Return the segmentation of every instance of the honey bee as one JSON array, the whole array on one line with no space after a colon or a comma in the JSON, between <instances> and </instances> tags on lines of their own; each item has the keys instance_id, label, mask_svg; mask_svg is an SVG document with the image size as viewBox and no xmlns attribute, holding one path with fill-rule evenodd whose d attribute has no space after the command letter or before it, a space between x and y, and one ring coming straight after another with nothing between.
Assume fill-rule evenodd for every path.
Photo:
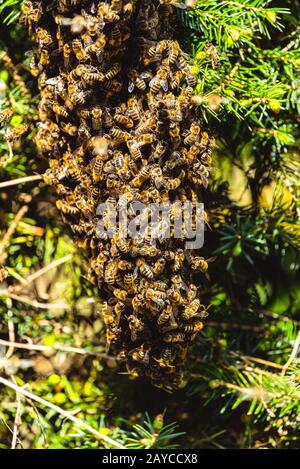
<instances>
[{"instance_id":1,"label":"honey bee","mask_svg":"<svg viewBox=\"0 0 300 469\"><path fill-rule=\"evenodd\" d=\"M6 267L0 266L0 283L1 283L7 278L8 274L7 270L4 268Z\"/></svg>"},{"instance_id":2,"label":"honey bee","mask_svg":"<svg viewBox=\"0 0 300 469\"><path fill-rule=\"evenodd\" d=\"M141 294L137 294L133 297L132 302L132 306L134 311L138 312L139 310L144 304L143 296Z\"/></svg>"},{"instance_id":3,"label":"honey bee","mask_svg":"<svg viewBox=\"0 0 300 469\"><path fill-rule=\"evenodd\" d=\"M163 326L164 325L168 322L169 322L172 312L172 308L171 305L168 305L166 309L164 309L162 313L158 316L157 323L159 326Z\"/></svg>"},{"instance_id":4,"label":"honey bee","mask_svg":"<svg viewBox=\"0 0 300 469\"><path fill-rule=\"evenodd\" d=\"M173 332L169 332L171 333L168 333L163 336L163 340L168 343L181 343L186 341L186 337L185 333L183 333L177 332L179 333Z\"/></svg>"},{"instance_id":5,"label":"honey bee","mask_svg":"<svg viewBox=\"0 0 300 469\"><path fill-rule=\"evenodd\" d=\"M43 176L43 180L44 180L46 184L51 185L57 185L59 181L57 177L53 174L52 170L50 168L46 170L46 172L41 176Z\"/></svg>"},{"instance_id":6,"label":"honey bee","mask_svg":"<svg viewBox=\"0 0 300 469\"><path fill-rule=\"evenodd\" d=\"M41 51L39 62L39 67L42 68L43 68L49 65L50 61L50 58L48 50L46 48L42 48Z\"/></svg>"},{"instance_id":7,"label":"honey bee","mask_svg":"<svg viewBox=\"0 0 300 469\"><path fill-rule=\"evenodd\" d=\"M199 144L195 144L197 145L192 145L189 149L187 153L187 159L190 161L194 161L197 156L198 156L200 152L200 148Z\"/></svg>"},{"instance_id":8,"label":"honey bee","mask_svg":"<svg viewBox=\"0 0 300 469\"><path fill-rule=\"evenodd\" d=\"M106 44L106 38L104 34L100 34L97 38L95 42L92 42L88 44L85 50L85 52L89 55L95 53L99 62L103 61L102 60L102 51ZM87 44L87 40L85 37L85 41Z\"/></svg>"},{"instance_id":9,"label":"honey bee","mask_svg":"<svg viewBox=\"0 0 300 469\"><path fill-rule=\"evenodd\" d=\"M121 114L116 114L114 117L115 122L120 125L122 125L126 128L128 129L132 128L134 124L132 119L131 118Z\"/></svg>"},{"instance_id":10,"label":"honey bee","mask_svg":"<svg viewBox=\"0 0 300 469\"><path fill-rule=\"evenodd\" d=\"M101 108L97 106L98 107L94 107L91 111L92 122L92 126L93 130L98 131L101 129L102 123L101 116L102 118L102 112Z\"/></svg>"},{"instance_id":11,"label":"honey bee","mask_svg":"<svg viewBox=\"0 0 300 469\"><path fill-rule=\"evenodd\" d=\"M72 7L74 7L80 4L81 2L81 0L58 0L58 8L63 12L67 10Z\"/></svg>"},{"instance_id":12,"label":"honey bee","mask_svg":"<svg viewBox=\"0 0 300 469\"><path fill-rule=\"evenodd\" d=\"M53 43L53 39L50 33L45 29L41 27L37 27L35 31L36 37L39 42L39 46L41 47L45 46L49 46Z\"/></svg>"},{"instance_id":13,"label":"honey bee","mask_svg":"<svg viewBox=\"0 0 300 469\"><path fill-rule=\"evenodd\" d=\"M185 259L185 255L183 250L181 249L177 249L175 252L173 266L173 270L174 272L178 272L182 267L183 263Z\"/></svg>"},{"instance_id":14,"label":"honey bee","mask_svg":"<svg viewBox=\"0 0 300 469\"><path fill-rule=\"evenodd\" d=\"M148 145L154 142L155 137L153 133L144 133L144 134L139 136L138 138L138 142L140 146Z\"/></svg>"},{"instance_id":15,"label":"honey bee","mask_svg":"<svg viewBox=\"0 0 300 469\"><path fill-rule=\"evenodd\" d=\"M201 138L199 143L200 147L202 150L207 148L208 144L212 145L212 142L210 142L209 136L207 132L203 132L201 135Z\"/></svg>"},{"instance_id":16,"label":"honey bee","mask_svg":"<svg viewBox=\"0 0 300 469\"><path fill-rule=\"evenodd\" d=\"M74 34L79 34L84 30L86 26L86 22L85 18L81 15L76 15L72 18L65 17L61 15L55 15L54 19L56 24L60 26L66 26L64 27L70 26L71 32Z\"/></svg>"},{"instance_id":17,"label":"honey bee","mask_svg":"<svg viewBox=\"0 0 300 469\"><path fill-rule=\"evenodd\" d=\"M101 313L102 313L102 317L104 322L107 326L109 326L115 323L115 317L113 313L113 309L111 306L110 307L106 301L103 305Z\"/></svg>"},{"instance_id":18,"label":"honey bee","mask_svg":"<svg viewBox=\"0 0 300 469\"><path fill-rule=\"evenodd\" d=\"M40 73L40 69L37 64L36 62L36 58L33 56L32 56L29 67L30 69L30 74L31 72L32 76L37 77Z\"/></svg>"},{"instance_id":19,"label":"honey bee","mask_svg":"<svg viewBox=\"0 0 300 469\"><path fill-rule=\"evenodd\" d=\"M171 42L168 47L169 56L168 59L169 64L172 65L176 62L178 56L180 51L180 49L179 45L177 41L171 41Z\"/></svg>"},{"instance_id":20,"label":"honey bee","mask_svg":"<svg viewBox=\"0 0 300 469\"><path fill-rule=\"evenodd\" d=\"M139 269L142 275L151 280L154 278L154 274L151 268L146 262L143 258L141 258L137 260L136 265Z\"/></svg>"},{"instance_id":21,"label":"honey bee","mask_svg":"<svg viewBox=\"0 0 300 469\"><path fill-rule=\"evenodd\" d=\"M206 166L200 164L199 168L193 168L194 172L192 173L191 174L191 178L194 184L199 186L202 185L206 188L208 185L208 180L209 172Z\"/></svg>"},{"instance_id":22,"label":"honey bee","mask_svg":"<svg viewBox=\"0 0 300 469\"><path fill-rule=\"evenodd\" d=\"M131 2L129 1L124 5L123 10L123 14L124 14L130 18L133 12L133 6Z\"/></svg>"},{"instance_id":23,"label":"honey bee","mask_svg":"<svg viewBox=\"0 0 300 469\"><path fill-rule=\"evenodd\" d=\"M174 6L179 8L186 9L186 4L182 2L178 2L177 0L159 0L161 4L166 5Z\"/></svg>"},{"instance_id":24,"label":"honey bee","mask_svg":"<svg viewBox=\"0 0 300 469\"><path fill-rule=\"evenodd\" d=\"M115 78L121 70L121 64L119 63L115 63L112 68L108 70L105 74L105 79L108 80L113 80L113 78Z\"/></svg>"},{"instance_id":25,"label":"honey bee","mask_svg":"<svg viewBox=\"0 0 300 469\"><path fill-rule=\"evenodd\" d=\"M131 97L133 98L128 99L127 104L128 115L135 121L139 121L140 119L140 107L138 101L136 97Z\"/></svg>"},{"instance_id":26,"label":"honey bee","mask_svg":"<svg viewBox=\"0 0 300 469\"><path fill-rule=\"evenodd\" d=\"M21 18L21 22L27 24L29 27L29 32L31 32L32 24L37 22L39 21L41 17L43 12L42 9L42 5L40 2L26 1L25 1L23 5L23 9Z\"/></svg>"},{"instance_id":27,"label":"honey bee","mask_svg":"<svg viewBox=\"0 0 300 469\"><path fill-rule=\"evenodd\" d=\"M189 287L189 289L187 293L187 297L188 301L192 301L196 298L198 289L196 285L192 284Z\"/></svg>"},{"instance_id":28,"label":"honey bee","mask_svg":"<svg viewBox=\"0 0 300 469\"><path fill-rule=\"evenodd\" d=\"M100 19L103 18L103 20L108 22L109 23L116 22L120 20L120 18L118 14L111 8L111 5L106 4L103 2L102 1L99 5L97 13L97 15Z\"/></svg>"},{"instance_id":29,"label":"honey bee","mask_svg":"<svg viewBox=\"0 0 300 469\"><path fill-rule=\"evenodd\" d=\"M69 84L68 89L68 100L66 100L66 103L70 109L73 109L74 105L83 105L91 92L92 91L82 91L75 85L76 84L72 85Z\"/></svg>"},{"instance_id":30,"label":"honey bee","mask_svg":"<svg viewBox=\"0 0 300 469\"><path fill-rule=\"evenodd\" d=\"M86 145L91 139L91 135L88 126L83 123L82 122L78 128L77 134L78 138L78 143Z\"/></svg>"},{"instance_id":31,"label":"honey bee","mask_svg":"<svg viewBox=\"0 0 300 469\"><path fill-rule=\"evenodd\" d=\"M145 80L151 78L151 76L149 72L143 72L140 74L133 70L128 74L130 79L128 86L128 92L131 93L134 91L135 87L139 90L141 91L145 91L147 87L147 84Z\"/></svg>"},{"instance_id":32,"label":"honey bee","mask_svg":"<svg viewBox=\"0 0 300 469\"><path fill-rule=\"evenodd\" d=\"M175 303L176 304L184 304L184 299L179 291L173 287L168 291L169 297L169 298L173 300Z\"/></svg>"},{"instance_id":33,"label":"honey bee","mask_svg":"<svg viewBox=\"0 0 300 469\"><path fill-rule=\"evenodd\" d=\"M75 161L71 161L68 165L68 173L76 182L80 183L83 176L83 174L80 170L78 166Z\"/></svg>"},{"instance_id":34,"label":"honey bee","mask_svg":"<svg viewBox=\"0 0 300 469\"><path fill-rule=\"evenodd\" d=\"M79 213L79 209L75 206L69 204L59 199L59 200L56 201L56 205L58 209L58 210L62 211L62 213L69 215L75 215Z\"/></svg>"},{"instance_id":35,"label":"honey bee","mask_svg":"<svg viewBox=\"0 0 300 469\"><path fill-rule=\"evenodd\" d=\"M171 138L174 149L177 149L180 145L181 141L180 130L180 125L177 123L179 122L171 122L170 125L169 130L169 134Z\"/></svg>"},{"instance_id":36,"label":"honey bee","mask_svg":"<svg viewBox=\"0 0 300 469\"><path fill-rule=\"evenodd\" d=\"M107 138L105 137L94 137L90 139L89 144L89 148L92 154L101 158L101 160L105 161L108 157L108 152L109 142Z\"/></svg>"},{"instance_id":37,"label":"honey bee","mask_svg":"<svg viewBox=\"0 0 300 469\"><path fill-rule=\"evenodd\" d=\"M181 327L181 328L185 333L192 334L200 332L203 328L203 323L200 321L196 321L195 323L191 324L186 324Z\"/></svg>"},{"instance_id":38,"label":"honey bee","mask_svg":"<svg viewBox=\"0 0 300 469\"><path fill-rule=\"evenodd\" d=\"M134 187L141 187L144 182L149 178L149 167L146 166L141 169L141 170L134 178L132 181L133 188Z\"/></svg>"},{"instance_id":39,"label":"honey bee","mask_svg":"<svg viewBox=\"0 0 300 469\"><path fill-rule=\"evenodd\" d=\"M47 122L40 124L39 129L36 138L36 143L38 147L42 151L47 151L52 150L53 146L58 142L59 136L59 129L58 125L52 122Z\"/></svg>"},{"instance_id":40,"label":"honey bee","mask_svg":"<svg viewBox=\"0 0 300 469\"><path fill-rule=\"evenodd\" d=\"M128 253L130 250L130 244L125 238L121 236L117 233L114 237L113 239L116 245L120 251L124 254Z\"/></svg>"},{"instance_id":41,"label":"honey bee","mask_svg":"<svg viewBox=\"0 0 300 469\"><path fill-rule=\"evenodd\" d=\"M69 114L67 109L64 106L60 105L56 102L55 101L52 107L53 112L59 116L61 116L67 118Z\"/></svg>"},{"instance_id":42,"label":"honey bee","mask_svg":"<svg viewBox=\"0 0 300 469\"><path fill-rule=\"evenodd\" d=\"M128 140L127 142L127 146L129 150L130 154L134 161L141 159L142 159L142 154L140 149L142 144L134 140Z\"/></svg>"},{"instance_id":43,"label":"honey bee","mask_svg":"<svg viewBox=\"0 0 300 469\"><path fill-rule=\"evenodd\" d=\"M44 89L49 88L50 88L51 92L51 96L52 95L54 90L55 97L59 96L64 99L66 94L65 92L66 86L65 88L64 78L64 74L63 76L62 74L55 77L49 78L51 79L46 79L46 75L45 80L43 84ZM39 82L41 83L41 77L40 75ZM44 77L42 77L43 81Z\"/></svg>"},{"instance_id":44,"label":"honey bee","mask_svg":"<svg viewBox=\"0 0 300 469\"><path fill-rule=\"evenodd\" d=\"M146 364L150 363L149 362L149 350L145 350L145 346L143 345L133 351L131 356L134 361L136 361Z\"/></svg>"},{"instance_id":45,"label":"honey bee","mask_svg":"<svg viewBox=\"0 0 300 469\"><path fill-rule=\"evenodd\" d=\"M186 306L184 311L182 314L182 318L186 320L188 320L193 318L196 316L199 309L201 305L199 299L195 299L187 306Z\"/></svg>"},{"instance_id":46,"label":"honey bee","mask_svg":"<svg viewBox=\"0 0 300 469\"><path fill-rule=\"evenodd\" d=\"M158 362L159 362L161 367L170 366L174 359L173 352L172 354L172 350L170 347L166 347L162 349L160 356L161 357L159 360L155 358L154 359Z\"/></svg>"},{"instance_id":47,"label":"honey bee","mask_svg":"<svg viewBox=\"0 0 300 469\"><path fill-rule=\"evenodd\" d=\"M172 73L170 84L170 88L173 90L179 87L181 81L183 76L183 72L181 70L177 70L173 75Z\"/></svg>"},{"instance_id":48,"label":"honey bee","mask_svg":"<svg viewBox=\"0 0 300 469\"><path fill-rule=\"evenodd\" d=\"M103 113L103 124L105 128L110 129L114 124L114 122L110 112L108 108L104 108Z\"/></svg>"},{"instance_id":49,"label":"honey bee","mask_svg":"<svg viewBox=\"0 0 300 469\"><path fill-rule=\"evenodd\" d=\"M179 64L180 70L184 73L188 87L186 89L186 93L191 96L193 93L193 88L196 86L197 82L197 76L191 71L191 67L186 61L183 56L179 56Z\"/></svg>"},{"instance_id":50,"label":"honey bee","mask_svg":"<svg viewBox=\"0 0 300 469\"><path fill-rule=\"evenodd\" d=\"M114 27L111 32L111 35L109 40L109 44L113 47L119 48L121 46L122 42L122 35L119 27Z\"/></svg>"},{"instance_id":51,"label":"honey bee","mask_svg":"<svg viewBox=\"0 0 300 469\"><path fill-rule=\"evenodd\" d=\"M130 273L126 273L123 278L124 286L128 292L129 294L136 293L136 279L134 274Z\"/></svg>"},{"instance_id":52,"label":"honey bee","mask_svg":"<svg viewBox=\"0 0 300 469\"><path fill-rule=\"evenodd\" d=\"M220 65L219 55L217 50L215 46L211 43L207 43L205 46L204 50L206 51L209 58L211 60L213 69L215 69L219 67Z\"/></svg>"},{"instance_id":53,"label":"honey bee","mask_svg":"<svg viewBox=\"0 0 300 469\"><path fill-rule=\"evenodd\" d=\"M159 258L155 263L152 271L155 276L159 276L163 271L165 269L166 261L164 258Z\"/></svg>"},{"instance_id":54,"label":"honey bee","mask_svg":"<svg viewBox=\"0 0 300 469\"><path fill-rule=\"evenodd\" d=\"M115 306L114 310L117 316L121 315L124 311L125 310L125 306L123 302L122 301L118 301Z\"/></svg>"},{"instance_id":55,"label":"honey bee","mask_svg":"<svg viewBox=\"0 0 300 469\"><path fill-rule=\"evenodd\" d=\"M160 290L152 289L154 288L150 288L146 290L146 299L158 304L163 304L161 303L162 299L164 302L167 298L167 296L166 292Z\"/></svg>"},{"instance_id":56,"label":"honey bee","mask_svg":"<svg viewBox=\"0 0 300 469\"><path fill-rule=\"evenodd\" d=\"M66 67L68 67L71 53L72 49L70 45L67 43L65 43L63 47L63 51L64 65Z\"/></svg>"},{"instance_id":57,"label":"honey bee","mask_svg":"<svg viewBox=\"0 0 300 469\"><path fill-rule=\"evenodd\" d=\"M28 125L26 124L19 124L18 126L10 129L5 133L5 139L9 142L16 142L28 129Z\"/></svg>"},{"instance_id":58,"label":"honey bee","mask_svg":"<svg viewBox=\"0 0 300 469\"><path fill-rule=\"evenodd\" d=\"M192 145L196 143L199 139L201 130L201 128L199 124L195 122L192 122L190 129L188 133L188 134L184 140L184 144L187 145Z\"/></svg>"},{"instance_id":59,"label":"honey bee","mask_svg":"<svg viewBox=\"0 0 300 469\"><path fill-rule=\"evenodd\" d=\"M170 46L172 42L173 41L165 39L160 41L159 42L156 47L156 53L160 55L165 51L168 50L169 53L170 49Z\"/></svg>"},{"instance_id":60,"label":"honey bee","mask_svg":"<svg viewBox=\"0 0 300 469\"><path fill-rule=\"evenodd\" d=\"M146 67L147 66L153 61L156 59L156 46L152 46L147 50L146 55L143 61L143 63Z\"/></svg>"},{"instance_id":61,"label":"honey bee","mask_svg":"<svg viewBox=\"0 0 300 469\"><path fill-rule=\"evenodd\" d=\"M118 264L116 260L111 260L107 265L105 270L104 277L105 282L109 285L113 285L117 282L118 278L117 279L118 269Z\"/></svg>"},{"instance_id":62,"label":"honey bee","mask_svg":"<svg viewBox=\"0 0 300 469\"><path fill-rule=\"evenodd\" d=\"M127 298L127 294L128 294L126 290L118 289L114 289L113 292L114 296L118 299L122 301L123 301Z\"/></svg>"},{"instance_id":63,"label":"honey bee","mask_svg":"<svg viewBox=\"0 0 300 469\"><path fill-rule=\"evenodd\" d=\"M13 109L9 107L8 107L1 111L0 112L0 123L7 121L11 116L12 118L13 113Z\"/></svg>"},{"instance_id":64,"label":"honey bee","mask_svg":"<svg viewBox=\"0 0 300 469\"><path fill-rule=\"evenodd\" d=\"M64 132L71 136L75 136L77 133L78 128L74 125L70 123L67 123L61 122L60 126L63 131ZM57 112L54 109L53 107L54 112Z\"/></svg>"},{"instance_id":65,"label":"honey bee","mask_svg":"<svg viewBox=\"0 0 300 469\"><path fill-rule=\"evenodd\" d=\"M159 91L161 87L165 93L168 91L168 79L167 81L168 75L168 70L165 68L160 68L154 78L149 82L149 86L151 90L151 92L157 94Z\"/></svg>"},{"instance_id":66,"label":"honey bee","mask_svg":"<svg viewBox=\"0 0 300 469\"><path fill-rule=\"evenodd\" d=\"M115 127L113 127L110 132L111 136L116 139L121 140L119 141L125 142L130 138L130 134L127 132Z\"/></svg>"},{"instance_id":67,"label":"honey bee","mask_svg":"<svg viewBox=\"0 0 300 469\"><path fill-rule=\"evenodd\" d=\"M101 26L102 26L98 19L94 16L89 14L84 10L80 10L84 20L84 26L87 30L89 35L94 36L100 32ZM71 32L76 33L78 33L77 32L74 27L74 22L76 25L75 17L81 15L76 15L73 19L73 23L71 26ZM79 21L80 23L80 18Z\"/></svg>"},{"instance_id":68,"label":"honey bee","mask_svg":"<svg viewBox=\"0 0 300 469\"><path fill-rule=\"evenodd\" d=\"M72 49L78 61L84 61L86 58L86 53L83 47L83 45L80 39L73 39L72 44Z\"/></svg>"},{"instance_id":69,"label":"honey bee","mask_svg":"<svg viewBox=\"0 0 300 469\"><path fill-rule=\"evenodd\" d=\"M84 74L85 70L85 66L82 64L80 64L76 66L78 67L73 68L69 74L68 77L68 81L69 81L73 82L77 80L77 78L82 78Z\"/></svg>"},{"instance_id":70,"label":"honey bee","mask_svg":"<svg viewBox=\"0 0 300 469\"><path fill-rule=\"evenodd\" d=\"M191 9L195 8L199 0L185 0L185 4L187 8L191 8Z\"/></svg>"}]
</instances>

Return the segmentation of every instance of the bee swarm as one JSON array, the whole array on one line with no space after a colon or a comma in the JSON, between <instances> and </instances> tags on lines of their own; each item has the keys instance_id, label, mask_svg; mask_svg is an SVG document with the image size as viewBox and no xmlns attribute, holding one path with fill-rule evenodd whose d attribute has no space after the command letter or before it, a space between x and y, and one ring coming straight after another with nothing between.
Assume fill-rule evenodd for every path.
<instances>
[{"instance_id":1,"label":"bee swarm","mask_svg":"<svg viewBox=\"0 0 300 469\"><path fill-rule=\"evenodd\" d=\"M157 0L113 0L109 2L69 0L25 1L23 20L35 34L36 52L31 71L38 79L41 98L39 107L40 123L36 141L41 151L49 159L49 168L44 176L45 181L54 186L59 198L57 205L89 258L91 279L98 285L100 297L103 301L103 318L106 325L107 341L118 353L119 358L124 360L129 374L133 376L149 376L154 384L170 391L180 386L187 349L203 326L202 320L207 314L198 297L199 274L207 270L207 262L194 251L185 251L184 240L173 238L158 240L155 247L147 240L123 238L118 231L110 238L104 234L100 238L96 232L97 221L96 210L99 203L107 202L117 205L122 203L122 197L145 204L173 201L200 201L200 186L206 187L214 140L205 132L190 103L196 79L177 41L172 38L174 17L172 8ZM104 226L109 230L109 219Z\"/></svg>"}]
</instances>

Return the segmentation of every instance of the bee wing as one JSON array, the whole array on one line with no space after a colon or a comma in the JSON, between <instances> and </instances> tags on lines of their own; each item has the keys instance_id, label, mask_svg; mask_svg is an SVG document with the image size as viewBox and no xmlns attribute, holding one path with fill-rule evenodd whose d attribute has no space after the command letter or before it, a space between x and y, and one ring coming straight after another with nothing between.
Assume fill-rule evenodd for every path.
<instances>
[{"instance_id":1,"label":"bee wing","mask_svg":"<svg viewBox=\"0 0 300 469\"><path fill-rule=\"evenodd\" d=\"M157 82L157 77L153 77L155 78L151 79L150 83L149 81L149 86L150 88L154 86Z\"/></svg>"},{"instance_id":2,"label":"bee wing","mask_svg":"<svg viewBox=\"0 0 300 469\"><path fill-rule=\"evenodd\" d=\"M203 186L205 189L208 187L208 179L206 177L202 176L202 180Z\"/></svg>"},{"instance_id":3,"label":"bee wing","mask_svg":"<svg viewBox=\"0 0 300 469\"><path fill-rule=\"evenodd\" d=\"M164 92L167 92L168 90L168 83L167 79L163 79L165 80L161 80L161 86Z\"/></svg>"},{"instance_id":4,"label":"bee wing","mask_svg":"<svg viewBox=\"0 0 300 469\"><path fill-rule=\"evenodd\" d=\"M132 93L135 87L135 84L131 81L130 80L128 87L128 92L131 93Z\"/></svg>"},{"instance_id":5,"label":"bee wing","mask_svg":"<svg viewBox=\"0 0 300 469\"><path fill-rule=\"evenodd\" d=\"M217 256L212 256L214 257L211 257L207 259L206 258L206 262L210 263L215 261L217 258Z\"/></svg>"},{"instance_id":6,"label":"bee wing","mask_svg":"<svg viewBox=\"0 0 300 469\"><path fill-rule=\"evenodd\" d=\"M63 50L62 48L58 48L56 49L51 52L51 56L55 56L54 57L59 55Z\"/></svg>"},{"instance_id":7,"label":"bee wing","mask_svg":"<svg viewBox=\"0 0 300 469\"><path fill-rule=\"evenodd\" d=\"M99 63L103 62L104 56L104 49L101 49L96 51L96 56Z\"/></svg>"},{"instance_id":8,"label":"bee wing","mask_svg":"<svg viewBox=\"0 0 300 469\"><path fill-rule=\"evenodd\" d=\"M178 8L183 9L187 9L187 7L184 3L180 2L176 3L174 3L174 7L175 6Z\"/></svg>"},{"instance_id":9,"label":"bee wing","mask_svg":"<svg viewBox=\"0 0 300 469\"><path fill-rule=\"evenodd\" d=\"M47 82L44 82L48 85L56 85L60 80L60 78L58 77L55 77L51 78L45 81Z\"/></svg>"}]
</instances>

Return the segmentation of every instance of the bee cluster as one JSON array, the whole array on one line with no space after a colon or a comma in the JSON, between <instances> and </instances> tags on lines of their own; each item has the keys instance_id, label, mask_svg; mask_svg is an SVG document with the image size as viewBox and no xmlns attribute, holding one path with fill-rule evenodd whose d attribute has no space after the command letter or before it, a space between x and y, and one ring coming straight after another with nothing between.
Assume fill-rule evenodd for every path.
<instances>
[{"instance_id":1,"label":"bee cluster","mask_svg":"<svg viewBox=\"0 0 300 469\"><path fill-rule=\"evenodd\" d=\"M199 275L207 270L207 263L197 252L184 250L184 239L175 239L172 232L170 238L158 240L155 246L146 238L125 239L118 230L110 237L105 233L99 237L96 232L97 223L96 210L99 203L108 202L118 207L124 199L148 204L170 201L200 201L201 186L206 187L214 141L204 130L190 103L196 79L184 53L174 38L174 17L172 7L159 0L113 0L104 2L88 0L25 1L23 18L34 32L37 46L31 72L38 77L41 98L39 107L40 121L36 140L39 147L49 160L49 168L44 176L46 182L54 186L59 197L57 205L90 259L90 276L98 286L100 297L103 301L103 316L107 332L107 342L117 350L119 358L125 361L128 373L133 376L149 375L154 384L170 391L179 387L188 346L202 328L206 312L198 296ZM109 217L104 226L109 230Z\"/></svg>"}]
</instances>

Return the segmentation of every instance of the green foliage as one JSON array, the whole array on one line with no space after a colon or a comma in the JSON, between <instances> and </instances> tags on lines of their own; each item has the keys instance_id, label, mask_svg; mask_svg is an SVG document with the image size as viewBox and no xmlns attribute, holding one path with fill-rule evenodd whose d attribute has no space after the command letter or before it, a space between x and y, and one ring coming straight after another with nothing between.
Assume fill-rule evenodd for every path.
<instances>
[{"instance_id":1,"label":"green foliage","mask_svg":"<svg viewBox=\"0 0 300 469\"><path fill-rule=\"evenodd\" d=\"M21 13L21 9L19 8L23 5L23 0L1 0L0 3L0 15L3 15L3 23L7 25L9 25L15 22L19 17Z\"/></svg>"},{"instance_id":2,"label":"green foliage","mask_svg":"<svg viewBox=\"0 0 300 469\"><path fill-rule=\"evenodd\" d=\"M155 418L153 422L151 420L147 412L146 415L146 419L144 422L144 427L138 424L133 425L133 429L132 434L127 441L127 448L134 449L147 449L151 448L166 449L173 449L178 447L178 445L170 443L170 439L171 440L185 434L183 432L177 433L175 431L178 426L174 423L169 424L164 426L163 421L163 415L160 415Z\"/></svg>"},{"instance_id":3,"label":"green foliage","mask_svg":"<svg viewBox=\"0 0 300 469\"><path fill-rule=\"evenodd\" d=\"M73 414L99 432L129 448L231 448L297 448L300 425L299 383L300 269L299 144L300 78L299 1L261 0L220 1L206 0L197 3L197 9L177 9L185 34L184 43L198 80L194 95L200 114L215 132L217 143L209 192L204 197L208 223L202 255L210 259L208 275L199 277L203 302L210 306L207 323L189 357L185 386L171 397L154 389L147 382L130 380L118 372L118 362L106 351L101 311L93 286L87 281L85 263L59 219L55 207L55 197L41 180L0 188L0 257L9 275L0 286L1 339L29 345L29 350L0 344L0 373L39 396ZM24 97L12 74L0 60L0 112L10 106L14 112L9 120L0 125L0 182L44 172L45 162L37 155L34 143L37 94L36 85L28 72L28 58L23 59L31 44L16 20L20 14L21 0L0 1L0 16L3 28L0 35L0 49L8 53L30 92L31 97ZM51 409L22 397L20 423L17 434L17 448L103 448L106 443ZM14 391L1 387L0 442L2 448L10 447L18 406ZM28 124L28 132L10 148L5 138L5 133L23 123ZM18 214L25 206L27 210L14 227ZM11 233L3 249L3 243L10 227Z\"/></svg>"}]
</instances>

